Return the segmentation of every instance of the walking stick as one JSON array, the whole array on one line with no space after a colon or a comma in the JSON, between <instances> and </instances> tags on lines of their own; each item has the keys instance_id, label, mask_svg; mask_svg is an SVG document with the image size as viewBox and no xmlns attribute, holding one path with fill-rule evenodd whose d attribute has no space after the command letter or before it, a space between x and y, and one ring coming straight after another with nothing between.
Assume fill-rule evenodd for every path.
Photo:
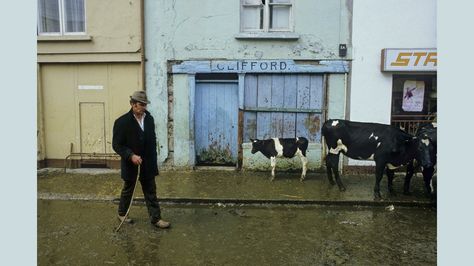
<instances>
[{"instance_id":1,"label":"walking stick","mask_svg":"<svg viewBox=\"0 0 474 266\"><path fill-rule=\"evenodd\" d=\"M117 228L116 227L115 232L118 232L123 224L127 218L130 211L130 209L132 205L133 200L136 187L138 181L140 177L140 165L138 165L138 169L137 178L135 182L134 188L132 193L132 197L128 208L123 220L121 222Z\"/></svg>"}]
</instances>

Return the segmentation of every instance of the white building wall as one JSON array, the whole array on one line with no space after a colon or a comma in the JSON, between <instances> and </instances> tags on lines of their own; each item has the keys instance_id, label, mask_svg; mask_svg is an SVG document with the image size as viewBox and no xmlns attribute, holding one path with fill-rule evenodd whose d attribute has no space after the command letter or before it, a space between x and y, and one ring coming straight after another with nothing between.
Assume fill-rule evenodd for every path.
<instances>
[{"instance_id":1,"label":"white building wall","mask_svg":"<svg viewBox=\"0 0 474 266\"><path fill-rule=\"evenodd\" d=\"M385 48L437 48L437 42L436 29L437 21L435 0L383 0L353 0L353 58L350 83L350 101L348 111L348 119L355 121L363 121L389 124L391 114L392 80L392 73L381 73L381 50ZM371 162L350 160L351 165L360 164L364 165Z\"/></svg>"}]
</instances>

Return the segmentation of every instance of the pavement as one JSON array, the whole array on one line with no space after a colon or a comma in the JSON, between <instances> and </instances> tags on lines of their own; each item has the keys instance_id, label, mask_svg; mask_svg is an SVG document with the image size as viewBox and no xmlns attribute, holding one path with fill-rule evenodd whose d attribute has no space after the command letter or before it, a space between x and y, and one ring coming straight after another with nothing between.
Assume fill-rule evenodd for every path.
<instances>
[{"instance_id":1,"label":"pavement","mask_svg":"<svg viewBox=\"0 0 474 266\"><path fill-rule=\"evenodd\" d=\"M337 205L382 206L389 208L393 205L397 206L420 207L435 207L436 203L424 195L423 180L420 174L412 178L411 189L411 195L403 195L403 173L397 174L394 180L394 188L397 195L388 195L387 180L385 176L381 183L382 200L374 202L373 191L375 179L374 175L354 174L346 174L342 176L342 180L348 190L340 192L336 186L330 185L324 172L308 172L304 182L299 182L300 173L277 171L275 180L270 182L270 172L261 172L226 170L209 168L204 170L182 171L160 171L160 175L156 177L157 192L160 203L169 204L294 204ZM37 170L37 183L38 199L58 200L112 201L117 203L119 198L122 185L119 170L105 169L71 169L47 168ZM135 195L135 202L144 203L142 190L138 186ZM436 189L436 175L433 182Z\"/></svg>"}]
</instances>

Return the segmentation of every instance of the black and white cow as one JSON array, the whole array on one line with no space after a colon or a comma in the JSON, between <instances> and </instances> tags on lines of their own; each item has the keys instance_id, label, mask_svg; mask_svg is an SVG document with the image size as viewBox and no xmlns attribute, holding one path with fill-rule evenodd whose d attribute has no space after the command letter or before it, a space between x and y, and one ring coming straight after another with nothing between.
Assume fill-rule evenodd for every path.
<instances>
[{"instance_id":1,"label":"black and white cow","mask_svg":"<svg viewBox=\"0 0 474 266\"><path fill-rule=\"evenodd\" d=\"M408 163L414 158L416 150L416 138L409 134L394 126L375 123L356 122L345 120L330 119L324 123L322 129L322 135L324 136L328 150L328 154L326 158L327 175L330 183L334 185L332 174L334 174L338 186L341 191L345 191L345 188L340 178L338 169L339 159L339 155L341 152L350 158L360 160L374 160L376 165L375 173L376 179L374 190L375 199L381 199L380 190L380 182L385 170L388 177L388 188L390 193L394 193L393 186L394 169Z\"/></svg>"},{"instance_id":2,"label":"black and white cow","mask_svg":"<svg viewBox=\"0 0 474 266\"><path fill-rule=\"evenodd\" d=\"M435 170L435 166L437 161L437 126L435 122L431 123L423 124L418 128L416 135L417 139L417 149L415 159L407 165L407 172L405 177L404 190L404 194L409 194L410 181L412 177L415 172L416 168L420 167L423 175L425 186L425 191L429 197L434 197L434 191L432 183L432 178Z\"/></svg>"},{"instance_id":3,"label":"black and white cow","mask_svg":"<svg viewBox=\"0 0 474 266\"><path fill-rule=\"evenodd\" d=\"M275 177L276 158L279 157L293 158L296 154L300 157L302 164L302 174L300 180L303 181L305 177L307 169L307 165L308 161L306 156L306 152L308 147L308 140L302 136L298 138L274 138L262 140L255 139L251 139L252 144L252 148L251 153L254 154L259 151L265 156L271 160L272 174L271 180L273 181Z\"/></svg>"}]
</instances>

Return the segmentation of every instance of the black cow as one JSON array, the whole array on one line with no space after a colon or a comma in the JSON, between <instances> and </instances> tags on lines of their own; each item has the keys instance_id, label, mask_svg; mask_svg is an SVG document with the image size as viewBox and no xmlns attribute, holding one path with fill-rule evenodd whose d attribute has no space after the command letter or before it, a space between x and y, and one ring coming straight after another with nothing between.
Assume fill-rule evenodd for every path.
<instances>
[{"instance_id":1,"label":"black cow","mask_svg":"<svg viewBox=\"0 0 474 266\"><path fill-rule=\"evenodd\" d=\"M353 159L362 160L374 160L376 165L375 173L376 179L374 190L375 199L381 199L380 190L380 183L385 169L388 177L388 188L390 193L394 193L393 186L394 169L408 163L414 158L416 150L416 138L402 130L394 126L382 124L374 123L355 122L346 120L335 120L331 119L324 123L322 129L322 134L325 138L328 149L328 154L326 158L327 175L330 183L334 185L332 174L333 173L340 190L345 192L345 188L340 178L338 168L340 152Z\"/></svg>"},{"instance_id":2,"label":"black cow","mask_svg":"<svg viewBox=\"0 0 474 266\"><path fill-rule=\"evenodd\" d=\"M292 158L296 155L299 156L302 162L302 174L300 180L303 181L305 177L307 169L307 165L308 161L306 157L306 153L308 146L308 140L302 136L298 138L274 138L263 140L251 139L252 145L252 149L251 153L254 154L259 151L265 156L271 160L272 176L271 180L274 181L275 176L276 157L282 157Z\"/></svg>"},{"instance_id":3,"label":"black cow","mask_svg":"<svg viewBox=\"0 0 474 266\"><path fill-rule=\"evenodd\" d=\"M423 175L425 186L425 191L429 197L434 197L434 190L432 184L432 178L434 173L435 167L437 160L437 128L436 123L429 123L427 124L422 124L418 129L416 134L417 140L417 151L415 156L415 160L410 162L407 166L407 172L405 177L404 190L404 194L409 194L409 190L410 182L412 177L415 172L416 168L420 167Z\"/></svg>"}]
</instances>

